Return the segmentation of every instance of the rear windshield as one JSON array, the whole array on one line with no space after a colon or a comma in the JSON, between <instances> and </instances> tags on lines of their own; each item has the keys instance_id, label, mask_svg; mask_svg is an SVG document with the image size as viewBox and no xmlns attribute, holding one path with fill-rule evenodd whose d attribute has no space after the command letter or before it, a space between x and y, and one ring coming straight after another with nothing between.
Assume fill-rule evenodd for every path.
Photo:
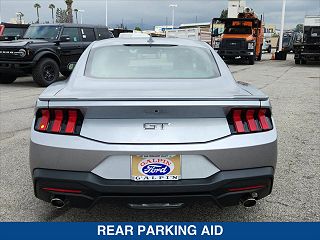
<instances>
[{"instance_id":1,"label":"rear windshield","mask_svg":"<svg viewBox=\"0 0 320 240\"><path fill-rule=\"evenodd\" d=\"M252 29L249 27L236 27L234 28L226 28L224 32L224 34L252 34Z\"/></svg>"},{"instance_id":2,"label":"rear windshield","mask_svg":"<svg viewBox=\"0 0 320 240\"><path fill-rule=\"evenodd\" d=\"M221 75L220 74L217 65L212 54L208 49L195 47L173 46L142 46L136 45L124 46L113 46L101 47L91 50L87 64L85 75L93 78L120 79L142 79L146 78L151 79L190 79L195 78L204 79L215 78Z\"/></svg>"},{"instance_id":3,"label":"rear windshield","mask_svg":"<svg viewBox=\"0 0 320 240\"><path fill-rule=\"evenodd\" d=\"M4 29L3 36L20 36L22 37L24 35L25 29L21 28L13 28L7 27Z\"/></svg>"}]
</instances>

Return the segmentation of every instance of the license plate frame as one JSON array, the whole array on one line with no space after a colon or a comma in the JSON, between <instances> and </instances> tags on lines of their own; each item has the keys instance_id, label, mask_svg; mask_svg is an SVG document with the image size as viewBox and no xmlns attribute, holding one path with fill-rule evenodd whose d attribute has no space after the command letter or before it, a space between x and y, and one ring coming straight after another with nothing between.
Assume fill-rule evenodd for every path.
<instances>
[{"instance_id":1,"label":"license plate frame","mask_svg":"<svg viewBox=\"0 0 320 240\"><path fill-rule=\"evenodd\" d=\"M131 163L130 170L131 180L136 181L176 181L181 179L181 155L173 154L169 154L165 155L131 155Z\"/></svg>"}]
</instances>

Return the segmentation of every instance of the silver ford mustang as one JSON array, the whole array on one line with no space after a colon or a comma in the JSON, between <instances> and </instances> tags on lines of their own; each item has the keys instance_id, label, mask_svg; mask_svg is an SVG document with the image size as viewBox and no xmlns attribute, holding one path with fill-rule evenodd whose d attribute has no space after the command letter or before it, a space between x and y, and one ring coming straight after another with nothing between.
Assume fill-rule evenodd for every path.
<instances>
[{"instance_id":1,"label":"silver ford mustang","mask_svg":"<svg viewBox=\"0 0 320 240\"><path fill-rule=\"evenodd\" d=\"M31 132L30 163L36 197L48 202L59 208L68 204L74 207L89 207L101 200L122 202L136 208L154 208L179 207L191 201L206 200L213 201L220 207L242 204L247 207L255 206L256 201L270 194L272 190L274 173L277 159L277 135L268 97L260 91L247 84L236 82L225 64L210 46L204 43L183 39L131 38L129 39L110 39L92 43L85 51L76 65L68 81L54 83L45 90L38 99Z\"/></svg>"}]
</instances>

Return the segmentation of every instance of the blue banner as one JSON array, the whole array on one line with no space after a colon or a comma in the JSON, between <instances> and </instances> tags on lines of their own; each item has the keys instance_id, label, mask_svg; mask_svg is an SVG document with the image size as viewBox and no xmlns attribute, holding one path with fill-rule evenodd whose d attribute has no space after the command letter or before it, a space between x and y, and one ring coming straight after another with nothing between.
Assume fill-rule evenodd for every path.
<instances>
[{"instance_id":1,"label":"blue banner","mask_svg":"<svg viewBox=\"0 0 320 240\"><path fill-rule=\"evenodd\" d=\"M320 223L215 223L169 222L149 223L145 222L137 223L124 222L122 223L0 223L0 239L5 240L13 240L17 239L22 240L28 239L39 240L53 240L74 239L79 240L83 239L90 240L127 239L189 239L246 240L252 239L263 240L287 240L285 239L295 240L320 239L318 231Z\"/></svg>"}]
</instances>

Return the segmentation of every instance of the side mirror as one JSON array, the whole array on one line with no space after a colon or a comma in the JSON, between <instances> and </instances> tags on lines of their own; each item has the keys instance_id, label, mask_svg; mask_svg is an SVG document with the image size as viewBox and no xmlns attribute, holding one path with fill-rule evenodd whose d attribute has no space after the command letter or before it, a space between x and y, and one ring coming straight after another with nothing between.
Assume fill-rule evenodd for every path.
<instances>
[{"instance_id":1,"label":"side mirror","mask_svg":"<svg viewBox=\"0 0 320 240\"><path fill-rule=\"evenodd\" d=\"M60 42L69 42L71 40L70 36L66 35L62 35L60 38Z\"/></svg>"}]
</instances>

